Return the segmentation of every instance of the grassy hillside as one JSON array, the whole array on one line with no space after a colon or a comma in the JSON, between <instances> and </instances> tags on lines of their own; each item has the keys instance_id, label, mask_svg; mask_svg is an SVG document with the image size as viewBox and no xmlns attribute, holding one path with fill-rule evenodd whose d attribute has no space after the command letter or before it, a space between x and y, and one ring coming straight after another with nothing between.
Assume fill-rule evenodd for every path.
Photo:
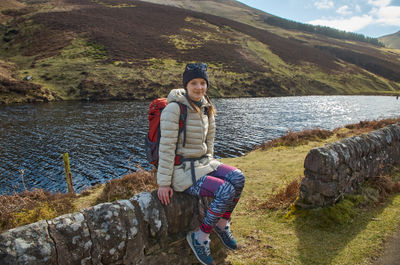
<instances>
[{"instance_id":1,"label":"grassy hillside","mask_svg":"<svg viewBox=\"0 0 400 265\"><path fill-rule=\"evenodd\" d=\"M233 0L212 0L198 1L176 0L140 0L146 2L171 6L177 7L189 10L192 10L204 13L218 16L222 17L260 28L265 29L270 29L273 28L267 25L269 24L264 23L264 20L273 15L250 7L240 2Z\"/></svg>"},{"instance_id":2,"label":"grassy hillside","mask_svg":"<svg viewBox=\"0 0 400 265\"><path fill-rule=\"evenodd\" d=\"M2 28L2 38L0 42L0 59L14 67L13 77L18 81L35 85L47 93L45 98L33 96L28 92L10 94L7 89L0 90L0 103L24 102L29 97L32 101L85 99L92 100L127 99L144 99L166 96L171 88L180 87L182 73L185 63L193 61L205 61L209 65L211 80L210 95L216 97L345 94L400 94L400 52L354 41L344 41L304 32L286 30L268 25L263 20L267 14L231 0L205 1L165 1L176 6L168 6L133 0L39 0L22 8L2 9L2 13L12 17ZM196 12L181 7L202 6L193 10L209 10L222 16ZM228 19L239 14L246 14L241 22ZM27 77L32 77L31 81L23 81Z\"/></svg>"},{"instance_id":3,"label":"grassy hillside","mask_svg":"<svg viewBox=\"0 0 400 265\"><path fill-rule=\"evenodd\" d=\"M25 5L22 3L16 0L5 0L0 2L0 10L3 12L0 12L0 23L4 23L5 22L12 17L11 15L13 12L13 10L17 10L22 9Z\"/></svg>"},{"instance_id":4,"label":"grassy hillside","mask_svg":"<svg viewBox=\"0 0 400 265\"><path fill-rule=\"evenodd\" d=\"M385 44L387 48L400 49L400 31L399 31L396 33L380 37L379 40Z\"/></svg>"}]
</instances>

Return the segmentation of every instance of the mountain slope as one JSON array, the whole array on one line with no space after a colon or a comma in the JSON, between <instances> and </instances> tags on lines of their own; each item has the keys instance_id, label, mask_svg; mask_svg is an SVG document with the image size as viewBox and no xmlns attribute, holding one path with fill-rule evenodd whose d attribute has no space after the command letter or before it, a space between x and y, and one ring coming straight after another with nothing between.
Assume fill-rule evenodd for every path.
<instances>
[{"instance_id":1,"label":"mountain slope","mask_svg":"<svg viewBox=\"0 0 400 265\"><path fill-rule=\"evenodd\" d=\"M218 97L303 95L318 94L398 94L400 89L400 54L395 50L384 49L365 43L339 40L304 32L285 30L268 25L264 28L248 23L243 23L223 17L176 7L131 0L41 0L40 4L29 5L29 14L15 14L4 30L0 47L0 56L19 68L15 74L19 79L29 75L33 77L32 82L50 91L53 98L65 100L84 99L96 100L119 99L141 99L165 96L171 88L180 86L182 73L185 63L192 61L205 61L209 64L211 79L210 95ZM220 7L226 9L225 14L247 13L256 22L263 23L261 16L271 16L230 0L206 1L170 1L196 5L202 4L204 9L210 10L210 4L215 4L214 12ZM0 102L11 103L19 100L7 98L7 94L0 95Z\"/></svg>"},{"instance_id":2,"label":"mountain slope","mask_svg":"<svg viewBox=\"0 0 400 265\"><path fill-rule=\"evenodd\" d=\"M146 2L164 5L177 7L193 11L214 15L225 18L260 28L265 29L273 29L264 22L265 19L272 15L248 6L244 4L234 0L206 0L198 1L176 0L140 0Z\"/></svg>"},{"instance_id":3,"label":"mountain slope","mask_svg":"<svg viewBox=\"0 0 400 265\"><path fill-rule=\"evenodd\" d=\"M3 12L0 12L0 23L2 23L9 19L12 12L12 10L18 10L22 9L25 5L22 3L16 0L2 0L0 3L0 10Z\"/></svg>"},{"instance_id":4,"label":"mountain slope","mask_svg":"<svg viewBox=\"0 0 400 265\"><path fill-rule=\"evenodd\" d=\"M379 40L385 44L388 48L400 49L400 31L399 31L396 33L380 37Z\"/></svg>"}]
</instances>

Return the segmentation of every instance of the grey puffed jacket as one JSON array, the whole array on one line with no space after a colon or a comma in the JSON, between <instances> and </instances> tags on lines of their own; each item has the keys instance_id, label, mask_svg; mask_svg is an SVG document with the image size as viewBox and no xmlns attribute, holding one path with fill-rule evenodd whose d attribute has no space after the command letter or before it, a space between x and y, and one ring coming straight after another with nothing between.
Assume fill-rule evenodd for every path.
<instances>
[{"instance_id":1,"label":"grey puffed jacket","mask_svg":"<svg viewBox=\"0 0 400 265\"><path fill-rule=\"evenodd\" d=\"M161 136L159 148L159 160L157 176L157 182L159 186L170 186L176 191L184 191L192 185L192 179L190 163L189 161L184 162L180 165L174 165L175 152L185 158L197 158L204 157L194 162L196 180L209 173L217 169L221 162L213 158L213 149L215 134L215 120L213 115L207 116L204 112L204 108L208 107L209 103L203 98L200 114L189 104L185 95L186 91L183 89L174 89L169 94L167 99L169 103L162 112L160 122ZM184 148L183 146L183 133L180 134L178 141L179 121L181 111L179 105L171 102L179 102L187 106L187 116L185 124L186 128L186 140Z\"/></svg>"}]
</instances>

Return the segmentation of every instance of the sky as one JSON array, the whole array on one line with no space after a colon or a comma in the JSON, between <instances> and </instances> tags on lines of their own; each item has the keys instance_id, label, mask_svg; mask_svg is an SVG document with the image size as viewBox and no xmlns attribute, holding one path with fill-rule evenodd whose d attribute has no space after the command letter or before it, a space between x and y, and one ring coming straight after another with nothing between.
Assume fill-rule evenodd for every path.
<instances>
[{"instance_id":1,"label":"sky","mask_svg":"<svg viewBox=\"0 0 400 265\"><path fill-rule=\"evenodd\" d=\"M247 5L277 16L294 21L316 25L329 26L341 30L358 33L371 37L379 37L400 31L400 0L238 0Z\"/></svg>"}]
</instances>

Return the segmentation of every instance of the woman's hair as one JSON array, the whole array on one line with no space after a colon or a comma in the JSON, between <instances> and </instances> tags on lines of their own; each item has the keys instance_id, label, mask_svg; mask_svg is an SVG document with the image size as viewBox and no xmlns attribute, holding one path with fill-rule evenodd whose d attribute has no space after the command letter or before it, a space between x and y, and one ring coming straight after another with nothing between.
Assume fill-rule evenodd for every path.
<instances>
[{"instance_id":1,"label":"woman's hair","mask_svg":"<svg viewBox=\"0 0 400 265\"><path fill-rule=\"evenodd\" d=\"M208 117L210 117L216 114L216 109L214 105L206 93L204 96L205 100L209 103L210 106L206 107L208 108L207 115L208 113ZM189 103L196 111L196 112L200 113L200 109L188 95L187 91L185 94L185 95Z\"/></svg>"}]
</instances>

